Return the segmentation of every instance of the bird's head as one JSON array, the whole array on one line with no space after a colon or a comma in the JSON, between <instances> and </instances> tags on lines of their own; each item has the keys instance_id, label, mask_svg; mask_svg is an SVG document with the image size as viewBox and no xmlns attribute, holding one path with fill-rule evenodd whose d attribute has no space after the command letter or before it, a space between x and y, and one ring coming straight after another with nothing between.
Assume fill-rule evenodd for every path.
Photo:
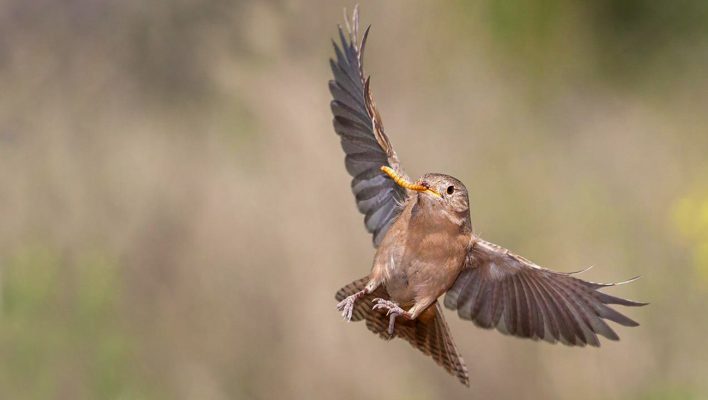
<instances>
[{"instance_id":1,"label":"bird's head","mask_svg":"<svg viewBox=\"0 0 708 400\"><path fill-rule=\"evenodd\" d=\"M446 208L457 213L464 214L469 212L469 201L467 189L463 183L457 179L448 175L436 173L427 173L415 183L428 189L420 191L418 196L421 202L428 203L435 207L439 203Z\"/></svg>"},{"instance_id":2,"label":"bird's head","mask_svg":"<svg viewBox=\"0 0 708 400\"><path fill-rule=\"evenodd\" d=\"M461 216L465 216L469 215L469 201L467 189L463 183L457 179L448 175L436 173L428 173L423 176L414 183L408 182L389 167L384 166L380 169L394 180L397 184L407 189L417 192L418 201L425 206L433 207L452 212Z\"/></svg>"}]
</instances>

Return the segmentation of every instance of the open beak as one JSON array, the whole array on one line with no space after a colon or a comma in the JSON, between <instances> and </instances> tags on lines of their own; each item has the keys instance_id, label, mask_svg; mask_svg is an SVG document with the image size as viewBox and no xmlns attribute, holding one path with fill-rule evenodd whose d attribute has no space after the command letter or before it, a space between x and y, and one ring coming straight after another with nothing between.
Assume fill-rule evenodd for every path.
<instances>
[{"instance_id":1,"label":"open beak","mask_svg":"<svg viewBox=\"0 0 708 400\"><path fill-rule=\"evenodd\" d=\"M402 177L396 173L393 169L387 166L381 166L380 170L387 175L398 185L407 189L419 192L427 193L436 197L443 198L441 194L425 185L417 183L414 184L407 181Z\"/></svg>"}]
</instances>

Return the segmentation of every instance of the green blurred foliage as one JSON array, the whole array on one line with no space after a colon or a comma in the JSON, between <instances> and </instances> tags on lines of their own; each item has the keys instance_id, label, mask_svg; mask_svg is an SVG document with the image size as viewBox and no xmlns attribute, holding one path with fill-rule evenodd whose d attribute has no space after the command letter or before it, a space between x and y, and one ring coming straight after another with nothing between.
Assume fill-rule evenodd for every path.
<instances>
[{"instance_id":1,"label":"green blurred foliage","mask_svg":"<svg viewBox=\"0 0 708 400\"><path fill-rule=\"evenodd\" d=\"M522 76L526 76L532 84L535 92L541 90L535 85L545 85L546 89L555 80L576 76L606 80L619 87L629 87L633 90L659 89L670 90L672 86L665 81L674 81L683 71L693 71L705 62L706 37L708 33L708 3L702 0L682 0L673 2L633 0L572 1L560 0L505 1L501 0L473 1L459 0L451 11L457 11L452 17L465 35L479 33L479 26L485 26L492 42L492 53L502 57L501 62L523 68ZM695 59L703 59L697 66Z\"/></svg>"},{"instance_id":2,"label":"green blurred foliage","mask_svg":"<svg viewBox=\"0 0 708 400\"><path fill-rule=\"evenodd\" d=\"M662 388L649 391L645 394L637 397L638 400L697 400L702 398L701 394L694 393L688 390L680 388Z\"/></svg>"},{"instance_id":3,"label":"green blurred foliage","mask_svg":"<svg viewBox=\"0 0 708 400\"><path fill-rule=\"evenodd\" d=\"M6 397L16 399L80 398L156 398L141 381L134 366L135 356L131 338L121 317L119 306L122 291L117 263L98 251L72 257L62 256L58 250L48 246L32 245L19 250L4 261L0 285L1 300L0 327L0 350L6 362L0 364L0 384Z\"/></svg>"},{"instance_id":4,"label":"green blurred foliage","mask_svg":"<svg viewBox=\"0 0 708 400\"><path fill-rule=\"evenodd\" d=\"M703 284L706 290L708 290L708 188L699 189L678 199L674 205L672 214L675 225L682 238L688 243L693 259L695 275Z\"/></svg>"}]
</instances>

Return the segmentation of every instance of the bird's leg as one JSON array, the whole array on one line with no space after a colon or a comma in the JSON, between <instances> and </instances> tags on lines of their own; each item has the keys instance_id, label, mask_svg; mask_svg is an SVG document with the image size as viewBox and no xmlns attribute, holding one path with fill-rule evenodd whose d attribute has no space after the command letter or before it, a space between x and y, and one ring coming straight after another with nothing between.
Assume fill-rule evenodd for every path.
<instances>
[{"instance_id":1,"label":"bird's leg","mask_svg":"<svg viewBox=\"0 0 708 400\"><path fill-rule=\"evenodd\" d=\"M358 300L362 297L371 293L380 285L372 279L365 287L364 289L349 296L337 304L337 309L342 312L342 316L346 321L351 321L354 306L357 300Z\"/></svg>"},{"instance_id":2,"label":"bird's leg","mask_svg":"<svg viewBox=\"0 0 708 400\"><path fill-rule=\"evenodd\" d=\"M414 320L433 302L431 301L418 302L408 311L404 310L396 303L392 301L380 298L373 299L375 304L372 308L373 310L382 309L387 310L386 314L389 318L388 334L393 337L396 317L400 316L410 320Z\"/></svg>"},{"instance_id":3,"label":"bird's leg","mask_svg":"<svg viewBox=\"0 0 708 400\"><path fill-rule=\"evenodd\" d=\"M390 316L389 317L389 324L387 332L388 332L389 336L393 336L394 332L395 325L395 321L398 316L402 316L408 319L412 319L410 313L404 310L396 303L386 299L378 298L374 299L374 303L377 303L371 308L374 310L382 309L383 310L387 310L386 315Z\"/></svg>"},{"instance_id":4,"label":"bird's leg","mask_svg":"<svg viewBox=\"0 0 708 400\"><path fill-rule=\"evenodd\" d=\"M337 304L337 309L342 312L342 316L346 321L351 321L354 306L356 301L360 298L368 293L366 288L349 296Z\"/></svg>"}]
</instances>

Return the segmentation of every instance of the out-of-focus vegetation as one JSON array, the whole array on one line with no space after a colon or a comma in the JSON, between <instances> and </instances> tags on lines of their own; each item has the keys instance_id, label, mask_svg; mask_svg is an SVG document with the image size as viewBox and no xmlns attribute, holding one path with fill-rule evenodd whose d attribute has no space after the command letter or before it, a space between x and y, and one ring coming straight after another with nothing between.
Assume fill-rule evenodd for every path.
<instances>
[{"instance_id":1,"label":"out-of-focus vegetation","mask_svg":"<svg viewBox=\"0 0 708 400\"><path fill-rule=\"evenodd\" d=\"M1 381L4 398L52 398L56 397L109 398L147 398L151 387L150 382L141 382L141 377L132 365L139 360L133 352L131 339L121 314L117 312L116 302L121 292L121 285L117 278L118 271L115 262L97 254L93 255L61 256L57 251L39 246L28 246L9 257L3 270L2 305L0 340L3 350Z\"/></svg>"},{"instance_id":2,"label":"out-of-focus vegetation","mask_svg":"<svg viewBox=\"0 0 708 400\"><path fill-rule=\"evenodd\" d=\"M674 216L677 228L681 234L681 237L689 243L692 249L693 265L694 265L696 278L701 281L708 290L708 193L703 189L703 193L698 193L688 194L684 197L677 200L674 211Z\"/></svg>"},{"instance_id":3,"label":"out-of-focus vegetation","mask_svg":"<svg viewBox=\"0 0 708 400\"><path fill-rule=\"evenodd\" d=\"M611 293L652 303L626 312L643 326L619 331L621 342L604 342L600 349L577 349L519 340L479 329L449 313L447 317L471 373L470 391L404 343L384 343L359 324L343 324L334 308L333 291L368 272L373 250L351 197L338 140L332 130L327 85L331 41L347 4L329 1L189 2L8 0L0 6L0 399L454 398L697 399L708 397L708 348L703 345L708 328L708 112L708 4L704 1L459 1L452 2L368 1L361 4L362 21L373 25L365 59L376 99L397 152L410 175L442 170L463 180L470 190L473 223L481 234L546 266L566 272L595 265L584 277L596 281L622 280L638 274L643 278Z\"/></svg>"}]
</instances>

